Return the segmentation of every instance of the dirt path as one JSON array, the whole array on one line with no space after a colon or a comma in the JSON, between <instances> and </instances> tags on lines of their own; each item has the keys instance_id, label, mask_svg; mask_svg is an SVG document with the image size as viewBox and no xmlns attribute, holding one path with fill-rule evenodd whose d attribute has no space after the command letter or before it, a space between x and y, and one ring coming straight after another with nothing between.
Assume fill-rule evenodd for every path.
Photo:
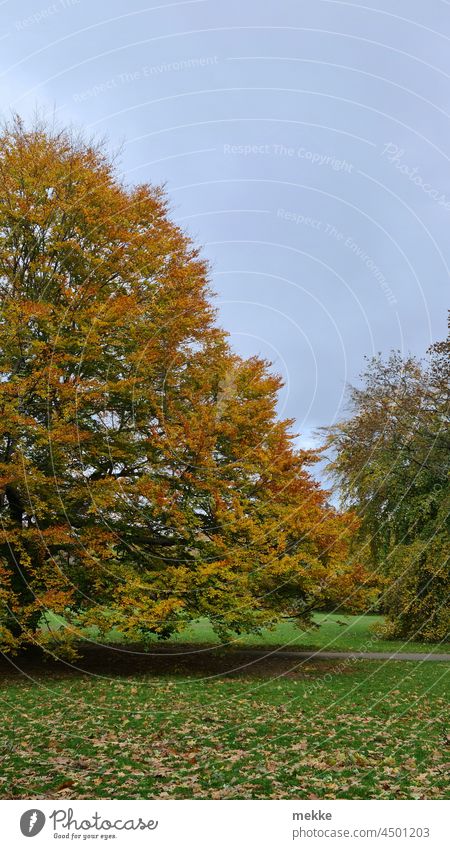
<instances>
[{"instance_id":1,"label":"dirt path","mask_svg":"<svg viewBox=\"0 0 450 849\"><path fill-rule=\"evenodd\" d=\"M330 660L337 659L414 661L450 662L450 653L376 652L342 651L308 650L310 651L277 649L271 650L248 649L244 650L234 650L229 652L230 655L250 654L261 659L265 659L276 656L281 658L294 659L294 658L315 661L320 660Z\"/></svg>"}]
</instances>

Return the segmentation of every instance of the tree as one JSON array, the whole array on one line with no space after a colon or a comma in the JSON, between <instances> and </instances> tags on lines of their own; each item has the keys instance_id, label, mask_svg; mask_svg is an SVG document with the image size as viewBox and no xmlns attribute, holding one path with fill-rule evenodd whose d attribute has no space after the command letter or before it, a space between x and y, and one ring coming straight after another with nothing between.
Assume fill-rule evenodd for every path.
<instances>
[{"instance_id":1,"label":"tree","mask_svg":"<svg viewBox=\"0 0 450 849\"><path fill-rule=\"evenodd\" d=\"M277 421L276 402L280 381L260 358L242 359L231 351L225 333L216 326L206 266L192 242L170 221L163 189L144 185L128 188L119 179L103 148L39 124L28 130L18 118L5 128L0 138L0 408L0 514L3 526L0 547L0 643L7 650L29 642L70 644L86 625L95 625L102 635L115 625L127 637L167 636L193 618L209 615L219 634L256 628L284 614L305 622L311 608L350 579L346 558L354 517L337 514L306 470L316 455L295 449L289 421ZM47 611L63 614L68 627L52 632ZM46 616L49 630L41 628Z\"/></svg>"},{"instance_id":2,"label":"tree","mask_svg":"<svg viewBox=\"0 0 450 849\"><path fill-rule=\"evenodd\" d=\"M329 429L328 445L335 451L330 467L341 489L345 503L355 509L361 519L358 535L359 553L384 580L382 602L389 620L387 632L393 636L438 640L448 639L450 586L448 525L450 501L449 478L450 462L449 402L450 351L449 337L445 342L437 343L429 349L429 362L424 365L411 356L404 358L394 351L385 362L380 356L372 359L362 377L362 386L350 389L351 413L348 419Z\"/></svg>"}]
</instances>

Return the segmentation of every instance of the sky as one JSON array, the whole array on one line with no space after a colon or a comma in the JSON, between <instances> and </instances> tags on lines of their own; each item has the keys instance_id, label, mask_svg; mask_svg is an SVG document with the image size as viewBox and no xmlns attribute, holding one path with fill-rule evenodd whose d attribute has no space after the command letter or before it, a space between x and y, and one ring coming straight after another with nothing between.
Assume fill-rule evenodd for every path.
<instances>
[{"instance_id":1,"label":"sky","mask_svg":"<svg viewBox=\"0 0 450 849\"><path fill-rule=\"evenodd\" d=\"M433 341L445 337L449 301L450 225L450 2L444 0L373 0L346 2L339 0L189 0L182 2L131 0L0 0L0 114L7 118L13 109L28 119L37 109L106 140L112 153L120 149L120 167L127 182L165 183L174 219L189 232L209 260L219 323L229 331L232 347L245 356L261 354L286 381L279 400L279 414L294 418L300 446L314 445L316 429L346 415L346 384L356 382L367 356L393 348L422 355Z\"/></svg>"}]
</instances>

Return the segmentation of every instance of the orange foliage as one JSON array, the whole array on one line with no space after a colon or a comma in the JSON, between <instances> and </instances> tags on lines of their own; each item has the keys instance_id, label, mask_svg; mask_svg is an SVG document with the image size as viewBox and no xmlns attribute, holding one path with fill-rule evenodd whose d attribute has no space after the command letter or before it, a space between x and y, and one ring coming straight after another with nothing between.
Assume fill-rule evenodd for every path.
<instances>
[{"instance_id":1,"label":"orange foliage","mask_svg":"<svg viewBox=\"0 0 450 849\"><path fill-rule=\"evenodd\" d=\"M311 607L320 603L345 568L352 519L327 506L327 496L306 472L316 455L295 449L289 421L277 421L275 407L280 381L260 358L242 360L230 350L225 334L215 325L206 266L187 237L170 221L162 189L146 185L129 188L121 184L103 151L64 132L53 133L40 125L28 132L18 120L0 136L0 372L0 511L3 533L0 543L0 641L5 648L41 638L38 624L44 608L64 612L75 636L82 623L95 624L104 632L114 625L134 638L153 633L165 636L194 617L209 616L220 633L253 629L286 614L304 621Z\"/></svg>"}]
</instances>

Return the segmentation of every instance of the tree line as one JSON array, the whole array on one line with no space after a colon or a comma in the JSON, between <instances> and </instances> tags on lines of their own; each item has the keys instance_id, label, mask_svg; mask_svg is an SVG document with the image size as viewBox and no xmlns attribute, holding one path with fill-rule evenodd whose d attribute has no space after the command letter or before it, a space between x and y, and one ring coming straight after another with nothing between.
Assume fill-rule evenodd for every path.
<instances>
[{"instance_id":1,"label":"tree line","mask_svg":"<svg viewBox=\"0 0 450 849\"><path fill-rule=\"evenodd\" d=\"M371 363L365 387L352 391L353 416L329 432L327 446L333 450L332 468L346 503L338 510L309 471L321 452L297 450L291 420L279 420L275 409L281 382L264 359L238 357L216 322L206 263L188 237L172 222L163 188L148 185L126 186L103 146L38 122L29 129L16 117L0 133L0 649L11 652L35 642L48 650L69 653L90 625L102 636L115 626L127 640L169 636L197 617L208 617L219 635L255 630L288 616L305 627L314 610L326 605L357 612L381 604L395 632L432 639L444 637L443 594L448 593L448 573L442 565L445 552L444 516L448 498L448 342L434 347L426 371L413 359ZM64 628L51 628L54 613L64 617Z\"/></svg>"}]
</instances>

